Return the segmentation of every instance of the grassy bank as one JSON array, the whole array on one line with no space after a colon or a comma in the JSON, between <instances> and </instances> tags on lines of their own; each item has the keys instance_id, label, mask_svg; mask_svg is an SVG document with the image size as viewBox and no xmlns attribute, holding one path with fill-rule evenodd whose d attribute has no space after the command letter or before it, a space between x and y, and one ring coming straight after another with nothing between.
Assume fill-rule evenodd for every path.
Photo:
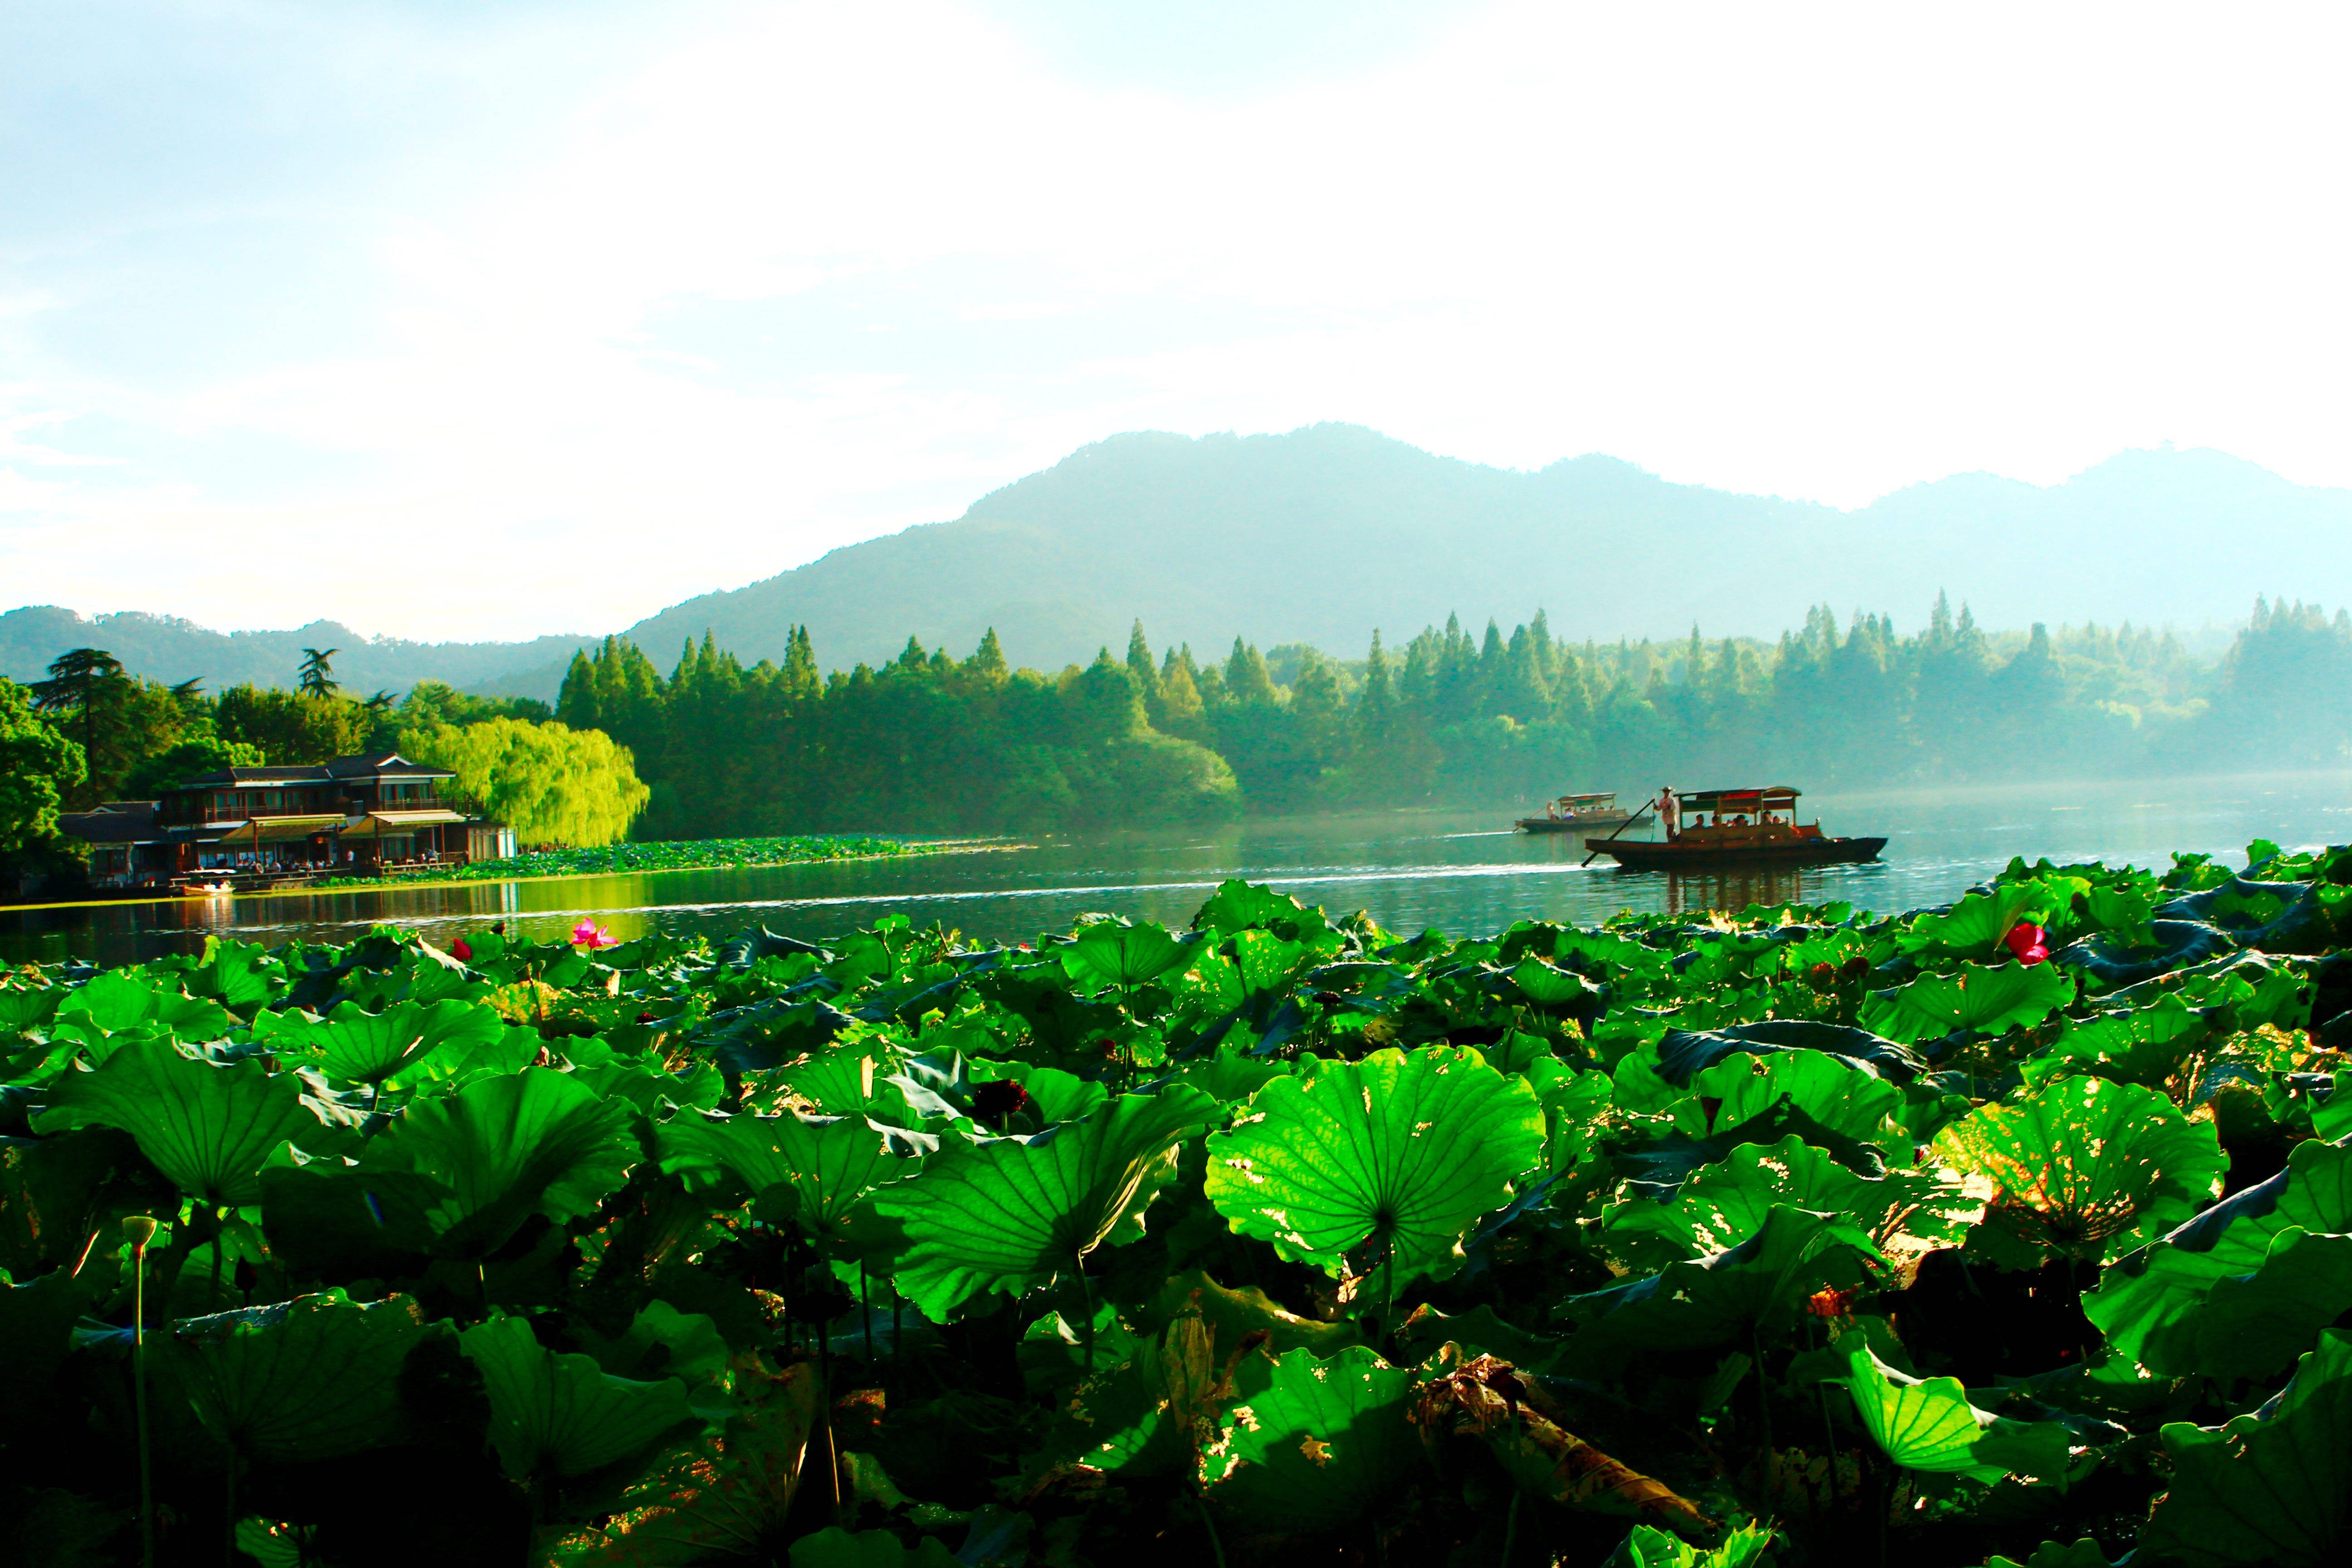
<instances>
[{"instance_id":1,"label":"grassy bank","mask_svg":"<svg viewBox=\"0 0 2352 1568\"><path fill-rule=\"evenodd\" d=\"M872 837L794 836L620 844L600 847L538 851L454 867L429 876L331 878L310 884L313 889L334 889L640 873L677 870L740 868L841 859L887 858L938 850L951 846Z\"/></svg>"}]
</instances>

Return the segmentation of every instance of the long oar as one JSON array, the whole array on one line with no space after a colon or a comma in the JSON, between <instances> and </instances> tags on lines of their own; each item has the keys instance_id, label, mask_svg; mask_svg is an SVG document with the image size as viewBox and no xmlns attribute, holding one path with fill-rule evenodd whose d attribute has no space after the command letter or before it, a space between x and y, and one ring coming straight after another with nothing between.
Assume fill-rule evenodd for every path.
<instances>
[{"instance_id":1,"label":"long oar","mask_svg":"<svg viewBox=\"0 0 2352 1568\"><path fill-rule=\"evenodd\" d=\"M1643 808L1620 825L1604 839L1601 841L1604 844L1612 841L1626 829L1647 815L1654 803L1646 801ZM1580 865L1588 866L1601 851L1596 847L1589 853Z\"/></svg>"}]
</instances>

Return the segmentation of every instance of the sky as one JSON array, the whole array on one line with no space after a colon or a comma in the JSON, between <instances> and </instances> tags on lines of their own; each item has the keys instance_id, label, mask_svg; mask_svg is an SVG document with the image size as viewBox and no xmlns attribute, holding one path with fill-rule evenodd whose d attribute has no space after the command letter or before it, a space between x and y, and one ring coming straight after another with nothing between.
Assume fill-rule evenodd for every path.
<instances>
[{"instance_id":1,"label":"sky","mask_svg":"<svg viewBox=\"0 0 2352 1568\"><path fill-rule=\"evenodd\" d=\"M226 629L339 619L367 634L468 639L611 630L698 593L757 581L854 541L959 514L977 496L1121 430L1271 431L1341 419L1457 458L1517 468L1605 451L1675 480L1856 506L1911 483L1980 469L2048 485L2133 446L2217 446L2306 484L2352 485L2350 9L2340 5L1405 4L1405 0L856 0L856 4L584 0L0 0L0 603L169 613Z\"/></svg>"}]
</instances>

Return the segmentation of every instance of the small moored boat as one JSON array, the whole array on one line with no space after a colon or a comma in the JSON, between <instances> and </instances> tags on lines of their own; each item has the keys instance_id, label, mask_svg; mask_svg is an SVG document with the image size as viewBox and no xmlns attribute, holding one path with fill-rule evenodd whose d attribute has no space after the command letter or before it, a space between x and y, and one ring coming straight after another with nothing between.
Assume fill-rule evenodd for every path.
<instances>
[{"instance_id":1,"label":"small moored boat","mask_svg":"<svg viewBox=\"0 0 2352 1568\"><path fill-rule=\"evenodd\" d=\"M1802 826L1796 821L1797 790L1782 785L1769 788L1676 793L1678 826L1663 840L1594 839L1590 847L1631 870L1677 870L1734 866L1779 865L1797 866L1865 862L1876 858L1887 841L1885 837L1832 837L1823 835L1818 823Z\"/></svg>"},{"instance_id":2,"label":"small moored boat","mask_svg":"<svg viewBox=\"0 0 2352 1568\"><path fill-rule=\"evenodd\" d=\"M1616 807L1613 791L1567 795L1547 803L1544 816L1517 819L1517 829L1531 833L1564 833L1612 828L1629 823L1635 815Z\"/></svg>"}]
</instances>

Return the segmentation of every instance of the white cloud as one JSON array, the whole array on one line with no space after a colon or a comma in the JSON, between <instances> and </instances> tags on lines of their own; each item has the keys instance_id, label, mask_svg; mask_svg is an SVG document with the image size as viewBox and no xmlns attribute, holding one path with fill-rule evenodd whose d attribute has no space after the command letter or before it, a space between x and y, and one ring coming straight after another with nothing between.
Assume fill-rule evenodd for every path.
<instances>
[{"instance_id":1,"label":"white cloud","mask_svg":"<svg viewBox=\"0 0 2352 1568\"><path fill-rule=\"evenodd\" d=\"M425 115L349 183L318 172L298 192L90 216L84 260L69 227L9 248L0 344L20 365L0 407L49 414L0 498L7 599L158 608L250 626L337 615L365 629L468 636L601 629L907 522L953 515L970 497L1118 428L1264 429L1350 418L1448 453L1517 466L1605 449L1682 479L1855 504L1914 480L1983 467L2048 483L2122 447L2169 438L2226 447L2308 481L2352 482L2338 364L2352 341L2343 293L2344 14L2326 8L1738 6L1506 5L1473 15L1412 55L1212 95L1090 77L978 8L932 1L690 9L628 69L590 48L569 93L545 44L578 23L553 12L498 39L402 34L410 75L462 74L484 95L528 78L526 118L470 110L437 142ZM146 370L104 344L118 310L169 331L222 308L268 320L274 302L301 313L290 337L229 338L202 365ZM248 264L176 281L165 263L196 224L249 231ZM336 543L257 578L207 564L226 547L296 537ZM63 458L109 465L85 484Z\"/></svg>"}]
</instances>

